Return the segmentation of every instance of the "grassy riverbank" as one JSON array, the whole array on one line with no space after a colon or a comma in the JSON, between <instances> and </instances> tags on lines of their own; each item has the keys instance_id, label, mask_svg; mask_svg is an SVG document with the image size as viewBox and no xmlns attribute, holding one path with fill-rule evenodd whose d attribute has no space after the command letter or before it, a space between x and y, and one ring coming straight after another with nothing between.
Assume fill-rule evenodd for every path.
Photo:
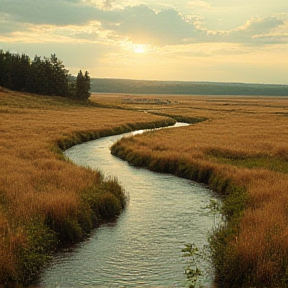
<instances>
[{"instance_id":1,"label":"grassy riverbank","mask_svg":"<svg viewBox=\"0 0 288 288\"><path fill-rule=\"evenodd\" d=\"M115 179L104 179L99 172L77 166L66 160L62 154L62 150L85 141L136 129L151 128L174 123L166 118L133 111L100 108L88 102L80 104L60 97L50 97L13 92L0 87L0 153L1 157L0 174L0 284L9 281L21 283L28 283L35 278L54 250L64 243L72 243L82 240L91 230L102 222L117 217L125 205L126 200L125 193Z\"/></svg>"},{"instance_id":2,"label":"grassy riverbank","mask_svg":"<svg viewBox=\"0 0 288 288\"><path fill-rule=\"evenodd\" d=\"M230 287L286 287L288 280L287 264L288 260L288 168L288 152L287 139L288 135L287 114L287 98L251 97L180 97L169 97L173 104L164 106L141 105L142 109L150 110L155 113L160 113L207 120L192 126L175 129L167 129L147 134L139 135L130 139L125 138L112 147L112 153L128 161L133 165L147 167L152 170L170 173L207 184L213 189L224 195L223 213L227 220L224 225L215 230L210 240L213 259L216 271L216 278L222 288L225 282ZM120 95L113 100L120 105ZM135 105L138 110L140 105ZM172 101L177 98L177 102Z\"/></svg>"}]
</instances>

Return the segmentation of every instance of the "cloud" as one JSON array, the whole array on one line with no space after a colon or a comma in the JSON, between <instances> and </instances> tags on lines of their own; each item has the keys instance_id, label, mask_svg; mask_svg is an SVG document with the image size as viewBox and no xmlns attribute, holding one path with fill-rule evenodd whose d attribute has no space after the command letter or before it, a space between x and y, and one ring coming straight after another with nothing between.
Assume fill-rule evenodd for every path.
<instances>
[{"instance_id":1,"label":"cloud","mask_svg":"<svg viewBox=\"0 0 288 288\"><path fill-rule=\"evenodd\" d=\"M2 21L0 21L0 35L4 36L4 35L8 34L7 35L16 31L22 31L26 30L26 25L20 24L22 23L12 22L7 19L2 19ZM1 12L0 14L0 20L1 18Z\"/></svg>"},{"instance_id":2,"label":"cloud","mask_svg":"<svg viewBox=\"0 0 288 288\"><path fill-rule=\"evenodd\" d=\"M51 0L47 1L39 0L0 0L0 4L2 17L8 14L11 21L38 24L70 25L75 24L82 25L86 23L91 19L96 16L97 18L97 13L99 10L95 8L93 9L88 5L86 5L78 0Z\"/></svg>"},{"instance_id":3,"label":"cloud","mask_svg":"<svg viewBox=\"0 0 288 288\"><path fill-rule=\"evenodd\" d=\"M103 9L107 10L111 10L113 8L113 4L117 1L115 0L105 0L103 3L102 8L103 6Z\"/></svg>"},{"instance_id":4,"label":"cloud","mask_svg":"<svg viewBox=\"0 0 288 288\"><path fill-rule=\"evenodd\" d=\"M160 45L166 45L173 44L185 41L185 39L195 37L197 33L199 33L193 24L187 20L177 11L173 9L164 10L157 13L152 9L144 5L138 5L140 6L128 7L119 12L119 20L117 21L107 23L103 25L106 28L127 37L135 43L146 43Z\"/></svg>"},{"instance_id":5,"label":"cloud","mask_svg":"<svg viewBox=\"0 0 288 288\"><path fill-rule=\"evenodd\" d=\"M283 43L283 38L287 38L287 34L281 35L277 34L277 29L285 24L284 20L280 18L275 16L270 16L272 17L254 19L247 21L243 26L231 31L224 36L224 40L226 37L226 41L247 44L271 44L271 42L278 43Z\"/></svg>"},{"instance_id":6,"label":"cloud","mask_svg":"<svg viewBox=\"0 0 288 288\"><path fill-rule=\"evenodd\" d=\"M288 14L249 19L244 25L229 31L208 30L199 21L199 17L184 15L174 8L156 11L146 5L128 6L112 10L117 0L103 0L100 5L91 0L0 0L0 35L15 37L15 33L25 32L26 37L35 25L35 30L42 29L43 25L48 25L52 27L49 31L49 42L54 36L57 41L62 39L59 31L65 31L65 41L69 39L77 41L83 39L84 42L103 41L128 41L140 44L148 44L161 46L170 45L184 45L194 43L220 43L218 42L264 45L274 43L287 43L288 28L288 18ZM195 0L188 3L196 12L198 7L212 9L212 5L207 1Z\"/></svg>"},{"instance_id":7,"label":"cloud","mask_svg":"<svg viewBox=\"0 0 288 288\"><path fill-rule=\"evenodd\" d=\"M200 0L192 0L194 1L189 1L188 3L188 7L195 8L206 9L210 9L211 7L212 6L208 3L204 1Z\"/></svg>"},{"instance_id":8,"label":"cloud","mask_svg":"<svg viewBox=\"0 0 288 288\"><path fill-rule=\"evenodd\" d=\"M28 23L36 25L53 25L57 26L78 25L89 25L90 22L97 21L101 23L103 28L115 34L125 37L131 41L138 43L147 42L151 44L163 45L174 44L177 42L182 42L186 39L194 38L196 33L198 32L194 25L182 16L179 12L174 9L164 10L157 13L152 9L144 5L134 6L128 6L123 9L113 10L103 10L96 6L75 0L54 0L46 1L38 0L35 4L35 0L0 0L0 4L2 17L7 14L12 27L17 23ZM107 8L111 8L114 0L107 0L102 3Z\"/></svg>"},{"instance_id":9,"label":"cloud","mask_svg":"<svg viewBox=\"0 0 288 288\"><path fill-rule=\"evenodd\" d=\"M251 36L264 34L279 26L284 24L284 21L280 19L277 17L267 17L269 18L259 19L254 19L247 21L245 25L236 30L237 34L243 31L245 35L249 35Z\"/></svg>"}]
</instances>

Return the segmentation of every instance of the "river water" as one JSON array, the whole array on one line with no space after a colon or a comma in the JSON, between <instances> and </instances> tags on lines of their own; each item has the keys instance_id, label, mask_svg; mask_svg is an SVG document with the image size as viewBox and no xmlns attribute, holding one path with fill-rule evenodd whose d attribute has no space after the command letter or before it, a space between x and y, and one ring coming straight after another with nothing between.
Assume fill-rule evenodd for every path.
<instances>
[{"instance_id":1,"label":"river water","mask_svg":"<svg viewBox=\"0 0 288 288\"><path fill-rule=\"evenodd\" d=\"M114 223L106 224L96 229L87 240L64 252L56 255L40 279L36 287L50 288L87 287L85 288L102 287L188 287L184 270L187 263L187 258L183 258L181 250L186 243L194 243L200 248L207 244L207 236L215 224L214 216L209 214L203 207L209 205L211 198L217 198L214 192L196 183L170 175L151 172L141 168L135 168L110 154L109 147L124 135L117 135L92 141L75 146L65 151L65 155L77 164L100 170L107 177L116 177L129 196L129 202L126 209ZM209 274L201 279L203 287L212 287L212 281L213 275Z\"/></svg>"}]
</instances>

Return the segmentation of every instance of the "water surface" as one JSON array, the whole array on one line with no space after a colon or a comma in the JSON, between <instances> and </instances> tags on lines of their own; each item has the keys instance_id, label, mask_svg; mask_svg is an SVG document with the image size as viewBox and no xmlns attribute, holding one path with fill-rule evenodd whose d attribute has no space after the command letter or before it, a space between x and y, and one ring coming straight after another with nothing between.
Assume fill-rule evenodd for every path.
<instances>
[{"instance_id":1,"label":"water surface","mask_svg":"<svg viewBox=\"0 0 288 288\"><path fill-rule=\"evenodd\" d=\"M39 286L43 288L94 287L187 287L187 283L184 273L184 269L186 261L182 256L181 250L185 243L195 243L199 248L207 243L208 232L214 226L214 217L207 214L203 207L208 205L212 197L216 197L214 193L208 189L191 181L170 175L151 172L144 169L133 167L110 154L109 147L124 135L117 135L100 139L75 146L65 151L65 155L78 165L88 166L101 171L108 177L116 176L129 196L128 206L115 222L101 226L94 231L90 238L79 244L73 249L57 255L40 280ZM203 279L204 287L211 287L211 274Z\"/></svg>"}]
</instances>

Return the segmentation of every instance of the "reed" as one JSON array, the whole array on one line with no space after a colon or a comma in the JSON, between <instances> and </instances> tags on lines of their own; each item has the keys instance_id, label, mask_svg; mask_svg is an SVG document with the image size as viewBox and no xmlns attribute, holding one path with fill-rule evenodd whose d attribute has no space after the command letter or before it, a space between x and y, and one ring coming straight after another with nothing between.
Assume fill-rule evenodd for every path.
<instances>
[{"instance_id":1,"label":"reed","mask_svg":"<svg viewBox=\"0 0 288 288\"><path fill-rule=\"evenodd\" d=\"M105 136L130 131L137 128L165 126L176 122L163 117L150 115L141 112L102 108L90 102L77 103L58 97L50 97L13 92L6 89L0 89L0 153L1 157L0 174L0 284L9 281L26 284L36 277L49 258L50 254L62 244L76 242L82 240L91 230L102 222L117 217L125 206L126 195L115 179L105 179L99 172L77 166L66 160L61 151L78 143Z\"/></svg>"},{"instance_id":2,"label":"reed","mask_svg":"<svg viewBox=\"0 0 288 288\"><path fill-rule=\"evenodd\" d=\"M288 282L287 264L288 260L288 219L287 215L288 199L287 193L288 189L287 160L288 154L287 137L288 133L287 118L287 98L235 97L184 97L178 96L177 103L170 106L156 107L146 106L153 112L196 118L207 118L206 121L189 126L176 129L168 129L136 136L131 139L126 138L118 142L112 149L112 153L128 161L134 165L144 166L152 170L171 173L200 182L208 184L211 188L222 194L224 203L222 212L226 219L225 223L213 232L210 238L210 247L216 274L216 279L220 286L234 287L286 287Z\"/></svg>"}]
</instances>

